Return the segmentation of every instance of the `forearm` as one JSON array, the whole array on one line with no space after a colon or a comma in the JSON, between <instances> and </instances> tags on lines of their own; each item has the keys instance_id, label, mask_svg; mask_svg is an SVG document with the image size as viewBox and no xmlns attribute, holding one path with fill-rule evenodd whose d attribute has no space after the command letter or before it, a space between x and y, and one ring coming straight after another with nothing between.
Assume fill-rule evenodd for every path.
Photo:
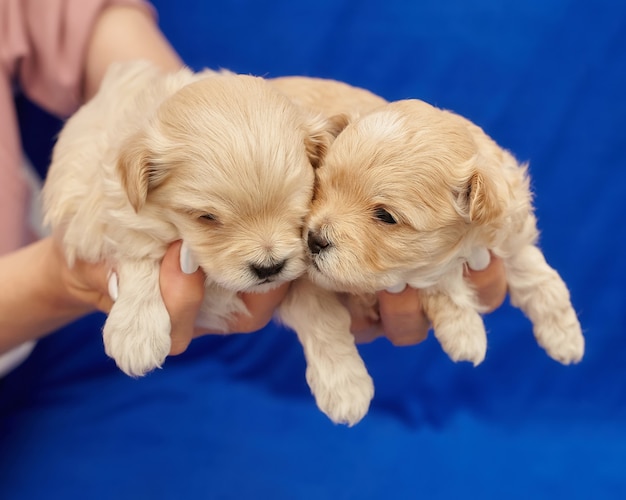
<instances>
[{"instance_id":1,"label":"forearm","mask_svg":"<svg viewBox=\"0 0 626 500\"><path fill-rule=\"evenodd\" d=\"M47 238L0 258L0 274L3 278L3 285L0 289L0 354L24 342L39 338L72 321L92 311L95 307L78 299L67 286L66 267L63 258L55 247L51 238Z\"/></svg>"},{"instance_id":2,"label":"forearm","mask_svg":"<svg viewBox=\"0 0 626 500\"><path fill-rule=\"evenodd\" d=\"M87 51L85 65L84 96L85 101L91 98L97 91L109 65L113 62L140 59L150 60L167 71L175 71L183 66L182 60L160 31L152 18L143 10L131 7L113 6L103 11L96 22Z\"/></svg>"}]
</instances>

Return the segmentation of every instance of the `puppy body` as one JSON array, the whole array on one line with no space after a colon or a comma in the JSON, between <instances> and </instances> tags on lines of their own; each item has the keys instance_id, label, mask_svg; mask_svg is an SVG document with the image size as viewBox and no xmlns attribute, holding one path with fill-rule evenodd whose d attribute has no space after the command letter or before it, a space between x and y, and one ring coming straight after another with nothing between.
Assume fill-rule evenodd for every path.
<instances>
[{"instance_id":1,"label":"puppy body","mask_svg":"<svg viewBox=\"0 0 626 500\"><path fill-rule=\"evenodd\" d=\"M108 261L119 277L119 294L102 331L106 351L126 374L137 376L161 365L170 349L170 321L159 291L159 264L170 242L183 238L207 276L201 327L225 331L231 315L248 313L236 293L240 291L263 291L300 276L306 267L302 228L311 200L314 176L312 166L329 142L325 120L308 116L260 78L224 73L203 72L197 75L186 69L166 75L145 62L133 62L114 66L108 73L98 94L69 120L59 137L44 190L45 218L61 241L70 265L78 258L93 262Z\"/></svg>"},{"instance_id":2,"label":"puppy body","mask_svg":"<svg viewBox=\"0 0 626 500\"><path fill-rule=\"evenodd\" d=\"M580 361L584 350L584 339L565 284L555 270L548 265L536 244L538 236L526 166L518 164L511 154L501 148L478 127L462 117L415 100L390 103L350 124L337 136L317 174L316 195L308 222L309 244L313 259L309 274L315 282L326 288L338 291L362 291L367 304L367 294L405 283L422 290L424 309L443 348L453 360L466 360L478 364L484 359L487 346L485 330L474 291L464 278L463 270L476 248L487 248L504 261L512 303L522 309L533 323L535 338L551 357L564 364Z\"/></svg>"},{"instance_id":3,"label":"puppy body","mask_svg":"<svg viewBox=\"0 0 626 500\"><path fill-rule=\"evenodd\" d=\"M360 421L367 412L374 393L373 383L355 345L354 338L350 331L351 318L346 308L338 301L335 293L316 284L304 276L292 283L290 290L278 311L279 319L295 331L303 347L307 363L306 378L319 408L334 422L352 425ZM299 106L315 114L322 113L329 121L329 130L334 135L346 126L348 117L356 118L386 104L385 100L369 91L334 80L291 76L268 80L271 84Z\"/></svg>"}]
</instances>

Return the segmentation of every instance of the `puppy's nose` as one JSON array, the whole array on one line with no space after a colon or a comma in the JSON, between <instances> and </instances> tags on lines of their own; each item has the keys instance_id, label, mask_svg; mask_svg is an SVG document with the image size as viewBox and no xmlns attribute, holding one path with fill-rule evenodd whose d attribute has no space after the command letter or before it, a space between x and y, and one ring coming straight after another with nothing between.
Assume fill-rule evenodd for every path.
<instances>
[{"instance_id":1,"label":"puppy's nose","mask_svg":"<svg viewBox=\"0 0 626 500\"><path fill-rule=\"evenodd\" d=\"M251 264L250 268L255 274L258 278L262 279L266 279L276 275L284 268L286 261L284 260L275 264L265 265L261 265Z\"/></svg>"},{"instance_id":2,"label":"puppy's nose","mask_svg":"<svg viewBox=\"0 0 626 500\"><path fill-rule=\"evenodd\" d=\"M307 239L308 246L312 254L319 254L323 250L330 246L330 242L317 233L313 232L309 232Z\"/></svg>"}]
</instances>

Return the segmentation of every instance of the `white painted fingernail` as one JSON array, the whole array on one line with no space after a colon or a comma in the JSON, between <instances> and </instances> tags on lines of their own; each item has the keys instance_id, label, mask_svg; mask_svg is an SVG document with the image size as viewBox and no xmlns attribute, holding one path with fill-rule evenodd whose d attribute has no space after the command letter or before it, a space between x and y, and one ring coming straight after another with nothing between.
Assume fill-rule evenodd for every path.
<instances>
[{"instance_id":1,"label":"white painted fingernail","mask_svg":"<svg viewBox=\"0 0 626 500\"><path fill-rule=\"evenodd\" d=\"M108 283L108 292L110 297L114 302L117 301L119 293L118 282L118 278L115 272L111 271L109 274Z\"/></svg>"},{"instance_id":2,"label":"white painted fingernail","mask_svg":"<svg viewBox=\"0 0 626 500\"><path fill-rule=\"evenodd\" d=\"M471 269L477 271L481 271L487 268L490 263L490 253L486 248L482 247L477 247L473 249L472 253L468 259L468 264Z\"/></svg>"},{"instance_id":3,"label":"white painted fingernail","mask_svg":"<svg viewBox=\"0 0 626 500\"><path fill-rule=\"evenodd\" d=\"M193 274L197 270L199 266L195 260L188 246L184 240L181 245L180 254L180 267L183 273L188 274Z\"/></svg>"},{"instance_id":4,"label":"white painted fingernail","mask_svg":"<svg viewBox=\"0 0 626 500\"><path fill-rule=\"evenodd\" d=\"M399 283L395 285L386 289L387 292L390 293L394 294L398 294L402 292L406 289L406 283Z\"/></svg>"}]
</instances>

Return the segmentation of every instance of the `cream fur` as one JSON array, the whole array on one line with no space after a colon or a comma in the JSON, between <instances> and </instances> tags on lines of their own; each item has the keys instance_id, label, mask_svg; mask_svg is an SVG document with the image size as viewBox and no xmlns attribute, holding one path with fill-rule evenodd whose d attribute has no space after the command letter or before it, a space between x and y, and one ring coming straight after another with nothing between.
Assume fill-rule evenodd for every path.
<instances>
[{"instance_id":1,"label":"cream fur","mask_svg":"<svg viewBox=\"0 0 626 500\"><path fill-rule=\"evenodd\" d=\"M338 301L335 293L316 284L304 276L293 282L289 293L278 311L279 319L295 331L303 347L307 363L306 377L319 408L334 422L353 425L362 419L367 412L374 393L373 382L359 354L350 330L350 316L346 308ZM313 113L323 113L329 120L331 133L336 134L346 126L348 118L355 119L385 104L385 100L366 90L332 80L301 77L282 77L269 82L297 104Z\"/></svg>"},{"instance_id":2,"label":"cream fur","mask_svg":"<svg viewBox=\"0 0 626 500\"><path fill-rule=\"evenodd\" d=\"M113 65L96 97L73 115L60 134L44 189L46 221L61 240L70 265L78 258L93 262L108 261L119 277L118 297L106 321L103 333L105 350L125 373L137 377L161 365L170 350L170 320L161 297L159 286L159 263L169 243L183 238L207 276L205 298L197 324L212 330L226 330L228 320L234 313L247 313L237 291L265 291L283 282L296 280L279 311L284 321L297 331L307 359L307 380L320 408L335 422L356 423L367 411L374 387L354 344L347 312L334 304L334 294L315 286L305 278L297 280L306 271L307 257L303 232L313 193L314 173L335 134L346 125L346 117L324 118L322 109L305 103L312 88L324 88L324 94L316 97L333 107L352 94L349 87L337 82L318 83L295 77L275 80L273 85L259 78L209 70L195 74L186 69L167 76L144 61ZM269 268L281 262L283 267L264 280L251 267ZM375 95L361 91L368 108L382 103ZM298 106L289 97L305 96ZM337 311L326 315L327 307Z\"/></svg>"},{"instance_id":3,"label":"cream fur","mask_svg":"<svg viewBox=\"0 0 626 500\"><path fill-rule=\"evenodd\" d=\"M225 330L230 315L247 311L236 293L242 291L263 291L302 275L306 266L302 229L310 205L314 178L312 163L317 163L331 140L326 119L304 112L261 78L208 71L196 74L186 69L166 75L144 61L116 65L109 71L97 96L82 108L67 122L59 137L44 190L46 219L62 242L70 265L78 258L94 262L107 260L119 276L119 295L106 322L103 333L106 351L128 375L139 376L161 365L170 350L170 321L159 291L159 263L169 243L183 238L207 276L201 324L210 329ZM283 268L266 277L263 270L282 263Z\"/></svg>"},{"instance_id":4,"label":"cream fur","mask_svg":"<svg viewBox=\"0 0 626 500\"><path fill-rule=\"evenodd\" d=\"M536 339L552 358L564 364L579 362L584 353L584 338L566 286L556 271L547 264L537 245L538 234L526 166L518 163L511 154L498 146L478 127L462 117L415 99L387 104L351 123L336 138L317 173L317 184L308 227L312 259L309 275L319 286L341 292L362 291L364 305L372 302L370 294L404 282L421 290L424 308L434 327L435 335L448 355L455 361L466 360L478 365L486 357L487 339L475 293L463 276L463 268L475 249L484 246L503 259L512 303L522 309L532 322Z\"/></svg>"}]
</instances>

